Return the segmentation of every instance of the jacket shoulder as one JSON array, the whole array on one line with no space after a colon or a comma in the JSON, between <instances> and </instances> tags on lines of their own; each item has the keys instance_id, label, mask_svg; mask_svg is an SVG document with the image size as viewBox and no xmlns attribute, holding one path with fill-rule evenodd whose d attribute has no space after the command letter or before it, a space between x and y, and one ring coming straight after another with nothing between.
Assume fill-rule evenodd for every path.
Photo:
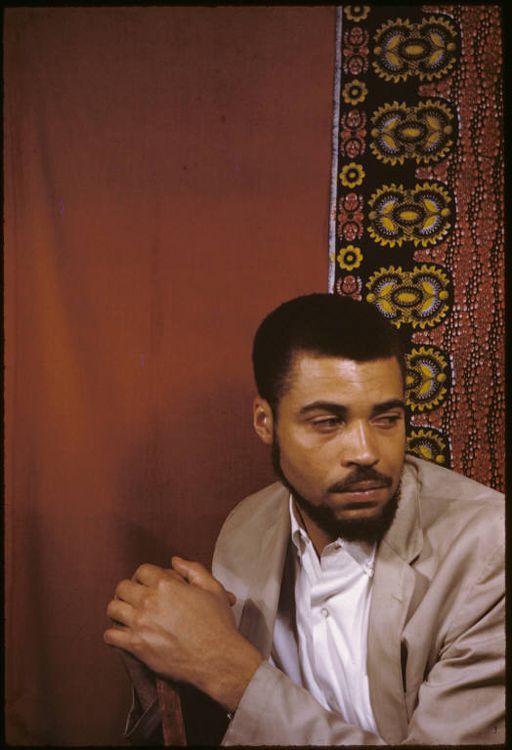
<instances>
[{"instance_id":1,"label":"jacket shoulder","mask_svg":"<svg viewBox=\"0 0 512 750\"><path fill-rule=\"evenodd\" d=\"M259 548L263 535L278 521L284 522L288 509L289 492L280 482L276 482L248 496L238 503L227 517L222 526L217 540L214 561L221 549L223 555L235 558L240 554L244 560L254 547L255 553Z\"/></svg>"},{"instance_id":2,"label":"jacket shoulder","mask_svg":"<svg viewBox=\"0 0 512 750\"><path fill-rule=\"evenodd\" d=\"M247 591L261 580L263 568L273 559L277 568L280 564L281 558L289 532L288 490L280 483L275 483L245 498L229 514L222 527L216 543L212 565L213 574L231 591L236 595L238 601L233 610L238 621Z\"/></svg>"},{"instance_id":3,"label":"jacket shoulder","mask_svg":"<svg viewBox=\"0 0 512 750\"><path fill-rule=\"evenodd\" d=\"M459 500L464 499L470 502L502 502L504 498L503 494L483 484L451 470L407 454L406 463L415 467L422 494L434 497L442 497L445 501L449 499Z\"/></svg>"},{"instance_id":4,"label":"jacket shoulder","mask_svg":"<svg viewBox=\"0 0 512 750\"><path fill-rule=\"evenodd\" d=\"M418 494L419 513L423 532L434 532L441 539L455 541L459 536L468 539L472 539L480 546L485 540L499 546L504 536L504 521L505 507L503 494L478 482L453 471L414 457L407 456L406 464L416 475Z\"/></svg>"}]
</instances>

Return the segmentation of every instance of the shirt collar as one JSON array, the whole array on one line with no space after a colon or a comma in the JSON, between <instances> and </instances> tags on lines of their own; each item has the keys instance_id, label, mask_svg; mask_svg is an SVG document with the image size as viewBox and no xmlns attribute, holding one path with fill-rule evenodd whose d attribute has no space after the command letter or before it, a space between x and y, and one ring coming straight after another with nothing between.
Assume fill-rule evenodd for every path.
<instances>
[{"instance_id":1,"label":"shirt collar","mask_svg":"<svg viewBox=\"0 0 512 750\"><path fill-rule=\"evenodd\" d=\"M335 541L326 546L322 554L323 555L328 551L338 552L343 551L349 554L358 564L368 576L372 577L375 563L376 547L376 543L348 541L339 537ZM313 547L312 541L304 527L293 498L290 493L289 502L289 510L291 526L291 539L298 553L299 560L302 561L302 558L305 553L308 546Z\"/></svg>"}]
</instances>

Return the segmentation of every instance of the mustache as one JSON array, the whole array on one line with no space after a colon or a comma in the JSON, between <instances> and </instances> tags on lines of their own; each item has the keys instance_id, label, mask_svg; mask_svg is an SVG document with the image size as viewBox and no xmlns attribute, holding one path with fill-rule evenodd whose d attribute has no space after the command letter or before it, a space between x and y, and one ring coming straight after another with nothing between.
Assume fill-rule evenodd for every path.
<instances>
[{"instance_id":1,"label":"mustache","mask_svg":"<svg viewBox=\"0 0 512 750\"><path fill-rule=\"evenodd\" d=\"M385 487L390 487L392 484L392 480L390 476L385 475L370 467L359 466L342 481L335 483L328 488L328 492L333 493L338 493L350 491L353 486L365 481L370 481L375 482Z\"/></svg>"}]
</instances>

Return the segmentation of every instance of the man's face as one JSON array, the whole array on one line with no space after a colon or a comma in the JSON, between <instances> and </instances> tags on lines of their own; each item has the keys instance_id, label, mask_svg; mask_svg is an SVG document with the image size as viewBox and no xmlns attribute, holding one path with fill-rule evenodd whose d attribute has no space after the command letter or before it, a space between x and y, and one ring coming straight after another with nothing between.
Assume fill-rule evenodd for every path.
<instances>
[{"instance_id":1,"label":"man's face","mask_svg":"<svg viewBox=\"0 0 512 750\"><path fill-rule=\"evenodd\" d=\"M396 508L405 450L405 432L403 382L399 365L395 358L383 359L370 362L357 362L347 359L298 353L292 364L288 388L281 398L275 416L271 412L272 438L265 440L255 421L256 429L264 441L272 444L274 465L279 475L292 492L304 514L330 538L340 535L347 538L372 540L381 536L391 523Z\"/></svg>"}]
</instances>

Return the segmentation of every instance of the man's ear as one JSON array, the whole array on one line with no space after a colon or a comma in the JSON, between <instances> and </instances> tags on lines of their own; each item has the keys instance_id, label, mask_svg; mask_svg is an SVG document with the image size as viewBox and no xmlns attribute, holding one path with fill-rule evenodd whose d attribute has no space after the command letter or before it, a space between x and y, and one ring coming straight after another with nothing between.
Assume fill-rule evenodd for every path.
<instances>
[{"instance_id":1,"label":"man's ear","mask_svg":"<svg viewBox=\"0 0 512 750\"><path fill-rule=\"evenodd\" d=\"M268 401L258 396L255 399L253 403L253 425L256 432L260 439L267 445L271 445L273 441L273 415L272 410Z\"/></svg>"}]
</instances>

